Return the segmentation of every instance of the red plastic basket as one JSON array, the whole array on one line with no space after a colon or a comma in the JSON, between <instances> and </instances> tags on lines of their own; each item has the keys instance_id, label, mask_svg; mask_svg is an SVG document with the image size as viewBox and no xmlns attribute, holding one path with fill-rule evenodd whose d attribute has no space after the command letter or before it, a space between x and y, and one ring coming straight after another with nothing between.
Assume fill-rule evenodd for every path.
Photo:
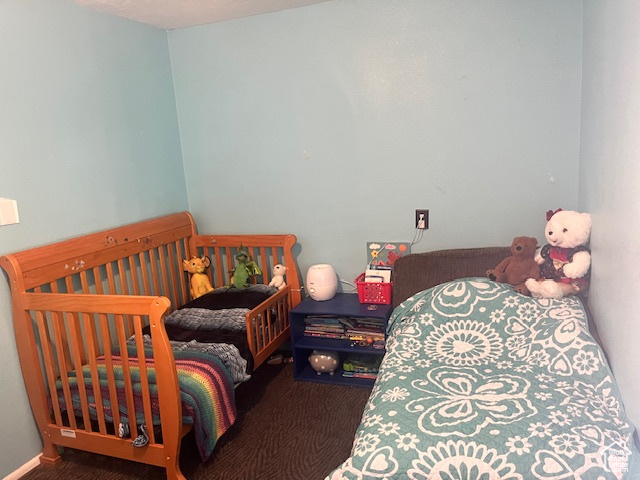
<instances>
[{"instance_id":1,"label":"red plastic basket","mask_svg":"<svg viewBox=\"0 0 640 480\"><path fill-rule=\"evenodd\" d=\"M357 289L360 303L367 304L391 304L392 298L392 288L393 282L385 283L387 282L364 282L365 275L363 272L356 280Z\"/></svg>"}]
</instances>

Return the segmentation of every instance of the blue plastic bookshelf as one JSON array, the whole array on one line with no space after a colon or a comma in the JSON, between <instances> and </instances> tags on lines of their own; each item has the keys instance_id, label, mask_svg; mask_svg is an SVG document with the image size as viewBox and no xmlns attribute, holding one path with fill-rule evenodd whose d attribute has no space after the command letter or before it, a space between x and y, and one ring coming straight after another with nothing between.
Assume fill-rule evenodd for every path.
<instances>
[{"instance_id":1,"label":"blue plastic bookshelf","mask_svg":"<svg viewBox=\"0 0 640 480\"><path fill-rule=\"evenodd\" d=\"M343 376L342 362L349 354L384 355L385 350L367 346L360 346L348 339L336 339L304 336L305 318L311 315L333 315L342 317L369 318L383 319L386 331L386 325L392 311L392 305L372 305L359 303L358 294L351 294L339 293L333 298L326 301L316 301L309 297L305 299L290 311L291 341L293 356L294 376L295 380L364 387L372 387L375 381L370 379L347 377ZM333 351L338 352L341 358L340 365L333 375L326 373L318 374L310 365L308 359L313 350Z\"/></svg>"}]
</instances>

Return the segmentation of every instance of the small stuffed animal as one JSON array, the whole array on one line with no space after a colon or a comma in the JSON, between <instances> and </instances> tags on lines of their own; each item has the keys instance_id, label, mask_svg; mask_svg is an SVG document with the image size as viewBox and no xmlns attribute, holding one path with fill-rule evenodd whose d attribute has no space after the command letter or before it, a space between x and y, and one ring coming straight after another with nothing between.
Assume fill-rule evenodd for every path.
<instances>
[{"instance_id":1,"label":"small stuffed animal","mask_svg":"<svg viewBox=\"0 0 640 480\"><path fill-rule=\"evenodd\" d=\"M281 264L276 264L273 268L272 272L273 276L270 282L269 281L269 286L272 286L278 288L278 290L282 290L286 285L284 277L286 271L286 267Z\"/></svg>"},{"instance_id":2,"label":"small stuffed animal","mask_svg":"<svg viewBox=\"0 0 640 480\"><path fill-rule=\"evenodd\" d=\"M238 263L235 268L231 271L232 276L231 281L231 286L238 288L245 288L249 286L251 277L262 274L262 272L256 263L241 246L235 256Z\"/></svg>"},{"instance_id":3,"label":"small stuffed animal","mask_svg":"<svg viewBox=\"0 0 640 480\"><path fill-rule=\"evenodd\" d=\"M511 247L512 256L508 257L503 260L493 269L488 270L486 274L490 279L499 282L511 284L515 287L515 291L524 295L529 295L529 291L525 285L525 281L530 278L540 279L540 270L539 265L533 260L535 255L538 243L536 238L523 236L514 238Z\"/></svg>"},{"instance_id":4,"label":"small stuffed animal","mask_svg":"<svg viewBox=\"0 0 640 480\"><path fill-rule=\"evenodd\" d=\"M204 256L200 258L194 256L188 261L183 259L183 270L191 274L191 278L190 283L191 287L190 292L193 299L195 299L209 292L213 291L209 278L204 272L210 265L210 260L208 257Z\"/></svg>"},{"instance_id":5,"label":"small stuffed animal","mask_svg":"<svg viewBox=\"0 0 640 480\"><path fill-rule=\"evenodd\" d=\"M568 295L587 292L589 285L591 258L590 250L587 246L590 236L592 223L591 216L587 213L557 210L547 212L547 222L545 234L548 243L536 253L535 260L540 266L542 280L528 279L525 283L534 297L558 299Z\"/></svg>"}]
</instances>

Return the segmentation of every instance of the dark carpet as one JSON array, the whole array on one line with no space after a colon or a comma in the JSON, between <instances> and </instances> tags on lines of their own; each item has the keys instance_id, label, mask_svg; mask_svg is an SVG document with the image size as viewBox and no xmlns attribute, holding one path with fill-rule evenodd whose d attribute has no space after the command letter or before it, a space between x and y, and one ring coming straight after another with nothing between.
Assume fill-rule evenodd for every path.
<instances>
[{"instance_id":1,"label":"dark carpet","mask_svg":"<svg viewBox=\"0 0 640 480\"><path fill-rule=\"evenodd\" d=\"M292 364L263 365L254 374L251 380L236 389L238 420L219 441L211 458L205 463L200 462L193 433L189 433L182 441L180 464L183 474L190 480L320 480L347 458L350 452L354 435L369 395L369 389L294 381ZM55 467L40 465L21 478L25 480L76 479L116 480L135 479L161 480L166 478L164 469L65 448L61 463Z\"/></svg>"}]
</instances>

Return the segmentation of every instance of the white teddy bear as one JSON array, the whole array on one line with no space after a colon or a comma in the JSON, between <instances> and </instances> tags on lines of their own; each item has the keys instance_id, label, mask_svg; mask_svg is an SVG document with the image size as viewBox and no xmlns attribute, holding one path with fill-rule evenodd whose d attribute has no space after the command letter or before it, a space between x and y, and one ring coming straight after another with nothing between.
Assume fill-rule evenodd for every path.
<instances>
[{"instance_id":1,"label":"white teddy bear","mask_svg":"<svg viewBox=\"0 0 640 480\"><path fill-rule=\"evenodd\" d=\"M278 290L282 290L286 285L284 280L284 276L286 271L286 267L281 264L276 264L273 268L272 272L273 276L270 282L269 281L269 286L272 286L278 288Z\"/></svg>"},{"instance_id":2,"label":"white teddy bear","mask_svg":"<svg viewBox=\"0 0 640 480\"><path fill-rule=\"evenodd\" d=\"M590 236L592 223L590 214L571 211L565 211L559 210L555 212L548 212L545 234L548 244L537 251L534 259L540 266L542 280L537 280L530 278L524 283L534 297L558 299L568 295L584 292L588 289L590 272L591 258L590 250L587 246Z\"/></svg>"}]
</instances>

